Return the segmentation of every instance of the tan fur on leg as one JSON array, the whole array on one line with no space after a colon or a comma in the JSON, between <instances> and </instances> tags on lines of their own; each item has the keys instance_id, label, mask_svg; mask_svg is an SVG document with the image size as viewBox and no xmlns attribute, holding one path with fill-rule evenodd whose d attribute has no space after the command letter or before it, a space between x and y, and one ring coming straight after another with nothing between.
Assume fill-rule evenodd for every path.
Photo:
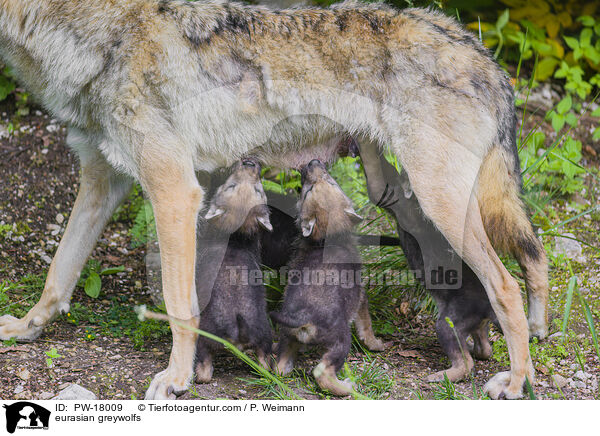
<instances>
[{"instance_id":1,"label":"tan fur on leg","mask_svg":"<svg viewBox=\"0 0 600 436\"><path fill-rule=\"evenodd\" d=\"M454 382L462 380L470 374L473 368L474 364L472 358L469 353L465 351L464 358L456 362L454 362L451 368L432 374L427 377L427 382L440 382L444 380L445 375L449 381Z\"/></svg>"},{"instance_id":2,"label":"tan fur on leg","mask_svg":"<svg viewBox=\"0 0 600 436\"><path fill-rule=\"evenodd\" d=\"M314 368L313 373L318 385L323 389L337 396L345 396L351 394L354 387L353 383L347 379L343 381L338 379L334 367L325 360L318 364L318 366Z\"/></svg>"},{"instance_id":3,"label":"tan fur on leg","mask_svg":"<svg viewBox=\"0 0 600 436\"><path fill-rule=\"evenodd\" d=\"M143 168L143 187L147 190L154 209L161 257L163 293L168 315L186 321L191 326L197 328L199 323L199 312L194 275L196 246L196 238L190 236L195 234L197 217L201 205L203 193L197 182L191 163L186 167L176 162L163 161L159 162L154 161L146 162ZM194 352L197 338L196 334L171 322L171 329L173 337L173 344L168 369L156 375L146 393L146 399L161 399L174 398L176 394L186 390L189 384L193 372Z\"/></svg>"},{"instance_id":4,"label":"tan fur on leg","mask_svg":"<svg viewBox=\"0 0 600 436\"><path fill-rule=\"evenodd\" d=\"M368 306L368 301L366 295L364 295L358 310L357 318L354 322L360 340L370 351L383 351L385 347L384 343L374 335L372 328L372 324Z\"/></svg>"},{"instance_id":5,"label":"tan fur on leg","mask_svg":"<svg viewBox=\"0 0 600 436\"><path fill-rule=\"evenodd\" d=\"M213 370L214 370L212 362L212 358L208 357L204 361L196 363L195 370L195 383L207 383L211 381L213 374Z\"/></svg>"},{"instance_id":6,"label":"tan fur on leg","mask_svg":"<svg viewBox=\"0 0 600 436\"><path fill-rule=\"evenodd\" d=\"M485 319L477 329L472 335L474 345L472 353L475 358L482 360L487 360L491 357L492 353L492 348L489 341L489 321Z\"/></svg>"}]
</instances>

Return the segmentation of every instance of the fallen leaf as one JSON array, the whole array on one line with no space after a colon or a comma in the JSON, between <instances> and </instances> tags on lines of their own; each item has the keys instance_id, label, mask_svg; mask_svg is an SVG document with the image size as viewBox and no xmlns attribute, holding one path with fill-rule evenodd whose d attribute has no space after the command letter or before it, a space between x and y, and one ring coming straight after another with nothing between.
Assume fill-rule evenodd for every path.
<instances>
[{"instance_id":1,"label":"fallen leaf","mask_svg":"<svg viewBox=\"0 0 600 436\"><path fill-rule=\"evenodd\" d=\"M418 351L414 350L402 350L398 352L398 355L402 357L413 358L422 359L423 357Z\"/></svg>"},{"instance_id":2,"label":"fallen leaf","mask_svg":"<svg viewBox=\"0 0 600 436\"><path fill-rule=\"evenodd\" d=\"M547 367L543 365L538 365L540 366L536 366L535 369L545 375L548 375L549 373L549 371Z\"/></svg>"},{"instance_id":3,"label":"fallen leaf","mask_svg":"<svg viewBox=\"0 0 600 436\"><path fill-rule=\"evenodd\" d=\"M24 346L10 346L8 347L0 347L0 354L4 353L13 352L13 351L16 352L28 351L29 349L28 347Z\"/></svg>"},{"instance_id":4,"label":"fallen leaf","mask_svg":"<svg viewBox=\"0 0 600 436\"><path fill-rule=\"evenodd\" d=\"M584 150L589 154L594 157L597 156L597 152L589 145L585 145Z\"/></svg>"}]
</instances>

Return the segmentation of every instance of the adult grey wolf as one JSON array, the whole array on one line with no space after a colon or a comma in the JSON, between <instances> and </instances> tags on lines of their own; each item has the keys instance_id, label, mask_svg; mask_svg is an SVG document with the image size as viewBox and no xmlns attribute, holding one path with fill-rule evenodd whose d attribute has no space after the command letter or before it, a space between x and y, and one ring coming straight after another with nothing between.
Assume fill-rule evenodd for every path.
<instances>
[{"instance_id":1,"label":"adult grey wolf","mask_svg":"<svg viewBox=\"0 0 600 436\"><path fill-rule=\"evenodd\" d=\"M160 249L164 298L169 314L197 327L200 310L194 289L195 227L204 194L194 172L228 166L250 151L266 164L284 167L311 161L312 151L342 129L360 140L361 154L386 146L398 157L423 211L481 280L506 337L511 363L510 371L495 375L484 387L491 397L520 398L525 377L534 378L528 347L528 328L518 285L499 260L493 246L523 253L529 292L529 329L542 337L546 333L547 268L544 250L531 228L519 196L518 160L515 151L515 121L512 90L506 77L481 44L453 20L435 12L417 9L400 11L379 5L345 3L331 8L276 11L233 3L144 0L0 0L0 54L41 104L70 127L67 142L80 158L82 170L80 191L61 242L49 270L42 298L22 320L6 315L0 319L0 338L34 339L58 312L67 310L78 275L110 215L129 190L132 178L140 181L154 208ZM150 399L167 398L187 389L193 373L195 333L172 324L173 345L168 368L155 376L145 396ZM271 135L272 127L284 119L313 113L333 122L309 122L306 116Z\"/></svg>"}]
</instances>

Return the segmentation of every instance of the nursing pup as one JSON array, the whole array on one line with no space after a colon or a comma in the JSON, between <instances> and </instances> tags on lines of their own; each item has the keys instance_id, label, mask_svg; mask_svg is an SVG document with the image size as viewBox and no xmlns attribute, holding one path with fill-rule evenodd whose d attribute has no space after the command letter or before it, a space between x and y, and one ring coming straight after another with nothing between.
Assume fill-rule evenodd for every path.
<instances>
[{"instance_id":1,"label":"nursing pup","mask_svg":"<svg viewBox=\"0 0 600 436\"><path fill-rule=\"evenodd\" d=\"M260 231L272 231L265 195L260 178L260 165L253 159L245 159L236 165L233 172L217 190L212 199L208 210L198 230L198 248L196 270L196 282L199 301L210 296L202 315L199 328L215 335L226 339L242 348L252 348L263 366L267 367L267 356L271 353L272 340L271 327L267 316L265 294L260 267ZM197 341L195 373L197 382L208 382L213 374L212 352L221 345L201 335Z\"/></svg>"},{"instance_id":2,"label":"nursing pup","mask_svg":"<svg viewBox=\"0 0 600 436\"><path fill-rule=\"evenodd\" d=\"M493 247L521 250L529 298L529 330L542 338L547 332L547 268L544 250L533 232L519 197L519 176L513 91L505 74L478 39L452 19L432 10L408 9L401 11L379 4L343 3L326 9L310 8L273 11L266 8L218 1L118 0L0 0L0 55L36 100L69 128L67 143L79 156L82 170L79 193L61 242L49 270L41 299L21 320L9 315L0 317L0 339L35 339L53 318L69 309L71 296L85 262L112 213L128 193L133 178L139 180L150 200L155 214L161 256L163 295L168 314L196 328L203 308L197 298L195 282L196 226L204 195L194 172L228 166L250 153L266 164L286 168L310 162L313 150L344 131L358 138L361 148L389 149L406 171L423 212L482 281L505 335L511 362L510 371L493 376L484 389L493 398L522 396L526 376L532 383L534 374L528 347L528 327L518 285L500 261ZM155 376L146 393L146 399L172 398L187 390L193 374L196 334L172 322L173 345L168 367ZM273 134L275 126L287 118L293 122Z\"/></svg>"},{"instance_id":3,"label":"nursing pup","mask_svg":"<svg viewBox=\"0 0 600 436\"><path fill-rule=\"evenodd\" d=\"M326 351L313 373L320 387L336 395L348 395L353 389L348 381L340 381L336 374L341 368L350 349L351 341L350 324L354 322L359 338L369 349L379 351L384 349L383 343L373 335L367 297L360 280L361 259L355 245L352 229L361 219L355 212L351 202L327 172L325 167L319 160L312 160L302 171L302 191L298 206L298 223L302 233L289 265L288 280L281 309L270 316L281 325L281 337L277 351L277 369L280 374L287 374L292 370L298 349L301 344L322 345Z\"/></svg>"}]
</instances>

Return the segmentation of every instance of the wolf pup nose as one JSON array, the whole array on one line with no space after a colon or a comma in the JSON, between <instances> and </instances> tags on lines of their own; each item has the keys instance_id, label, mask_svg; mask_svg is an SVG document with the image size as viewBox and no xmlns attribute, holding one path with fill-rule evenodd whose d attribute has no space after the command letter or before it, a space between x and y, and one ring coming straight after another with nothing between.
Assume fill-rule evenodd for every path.
<instances>
[{"instance_id":1,"label":"wolf pup nose","mask_svg":"<svg viewBox=\"0 0 600 436\"><path fill-rule=\"evenodd\" d=\"M361 285L361 259L355 245L352 229L360 219L354 210L351 202L319 161L313 160L301 170L304 183L298 204L299 224L302 232L289 265L288 280L281 311L271 313L272 318L281 325L281 338L277 352L277 371L284 375L290 372L299 347L302 343L324 346L327 350L313 373L320 387L336 395L347 395L352 392L352 385L348 380L340 381L336 375L343 365L351 345L350 323L354 322L360 340L371 350L381 351L384 347L381 341L374 336L369 315L367 297Z\"/></svg>"},{"instance_id":2,"label":"wolf pup nose","mask_svg":"<svg viewBox=\"0 0 600 436\"><path fill-rule=\"evenodd\" d=\"M267 368L267 356L271 353L272 339L271 328L267 317L265 292L260 271L260 229L272 231L264 191L260 179L260 165L256 160L245 159L234 166L233 173L217 190L212 200L204 222L198 230L196 281L199 302L209 300L202 314L199 328L226 339L242 348L254 349L261 364ZM195 374L197 382L209 382L213 374L212 354L219 344L201 336L197 341Z\"/></svg>"}]
</instances>

